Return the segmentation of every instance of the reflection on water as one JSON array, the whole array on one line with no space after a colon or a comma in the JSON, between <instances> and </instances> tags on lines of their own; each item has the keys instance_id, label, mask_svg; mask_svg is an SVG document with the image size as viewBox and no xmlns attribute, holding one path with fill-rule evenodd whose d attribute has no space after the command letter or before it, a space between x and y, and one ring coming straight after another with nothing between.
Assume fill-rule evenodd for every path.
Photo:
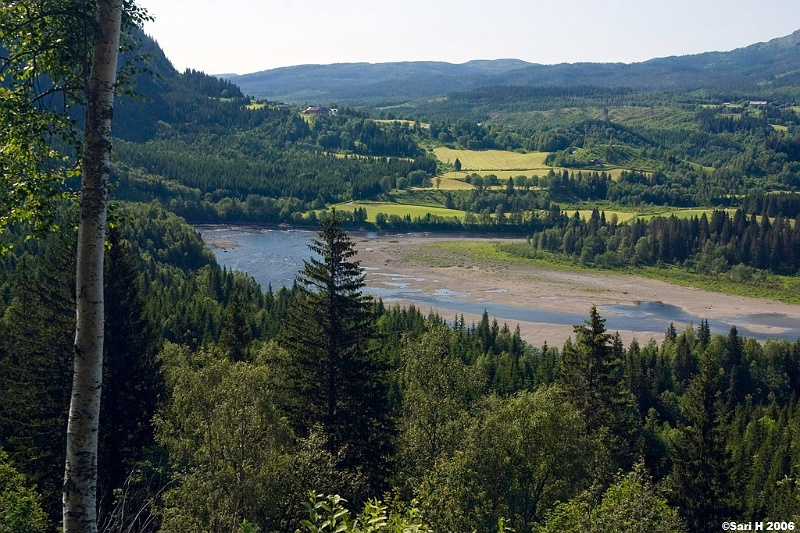
<instances>
[{"instance_id":1,"label":"reflection on water","mask_svg":"<svg viewBox=\"0 0 800 533\"><path fill-rule=\"evenodd\" d=\"M303 262L314 255L308 246L317 233L309 230L258 228L214 225L196 227L207 242L221 265L249 273L265 290L270 285L274 288L292 285L298 272L303 268ZM441 314L448 319L447 312L481 315L484 311L501 322L523 321L559 325L583 324L588 315L554 312L494 303L466 292L454 290L445 286L438 288L432 295L411 287L409 283L425 281L421 278L370 269L371 280L365 292L389 302L401 300L411 301L421 306L442 309ZM641 302L636 305L603 306L599 308L609 331L624 330L639 332L665 332L672 322L679 333L690 325L697 326L704 317L690 315L679 307L659 302ZM726 334L734 324L743 336L764 340L771 338L786 338L792 340L800 339L800 323L784 315L764 313L708 320L712 332ZM505 292L505 289L489 289L480 293ZM743 324L752 324L758 327L759 331L749 329ZM559 299L560 295L544 296L545 299Z\"/></svg>"}]
</instances>

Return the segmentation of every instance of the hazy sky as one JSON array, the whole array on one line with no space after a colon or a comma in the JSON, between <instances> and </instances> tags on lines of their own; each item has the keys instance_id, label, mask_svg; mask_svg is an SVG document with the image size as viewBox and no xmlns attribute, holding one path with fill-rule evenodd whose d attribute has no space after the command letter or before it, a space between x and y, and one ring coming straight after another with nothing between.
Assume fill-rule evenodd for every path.
<instances>
[{"instance_id":1,"label":"hazy sky","mask_svg":"<svg viewBox=\"0 0 800 533\"><path fill-rule=\"evenodd\" d=\"M790 34L800 28L800 0L357 0L136 0L157 18L144 29L157 40L178 70L189 67L211 73L249 73L283 66L348 62L378 62L432 60L460 63L473 59L515 58L542 64L585 62L635 62L659 57L728 50Z\"/></svg>"}]
</instances>

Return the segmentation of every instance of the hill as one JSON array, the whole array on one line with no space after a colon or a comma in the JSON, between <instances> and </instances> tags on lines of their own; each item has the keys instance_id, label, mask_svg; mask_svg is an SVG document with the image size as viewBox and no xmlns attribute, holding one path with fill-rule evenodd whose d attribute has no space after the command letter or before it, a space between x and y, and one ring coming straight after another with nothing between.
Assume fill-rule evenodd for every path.
<instances>
[{"instance_id":1,"label":"hill","mask_svg":"<svg viewBox=\"0 0 800 533\"><path fill-rule=\"evenodd\" d=\"M440 62L354 63L284 67L250 74L228 76L246 93L258 97L295 103L345 101L351 104L429 97L494 85L576 86L624 87L638 90L659 91L691 91L701 89L726 90L752 88L773 89L795 85L800 79L800 29L790 35L727 52L711 52L685 56L661 58L633 64L611 63L585 63L550 65L533 64L513 59L478 61L456 64Z\"/></svg>"}]
</instances>

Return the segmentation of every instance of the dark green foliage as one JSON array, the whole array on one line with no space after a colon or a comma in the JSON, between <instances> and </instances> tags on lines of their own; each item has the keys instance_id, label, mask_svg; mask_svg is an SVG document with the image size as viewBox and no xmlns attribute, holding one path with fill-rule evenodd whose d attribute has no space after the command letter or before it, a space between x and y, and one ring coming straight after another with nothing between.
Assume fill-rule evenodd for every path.
<instances>
[{"instance_id":1,"label":"dark green foliage","mask_svg":"<svg viewBox=\"0 0 800 533\"><path fill-rule=\"evenodd\" d=\"M105 305L106 322L103 391L101 402L99 448L99 500L101 510L108 512L114 505L114 490L122 488L154 443L151 420L166 391L159 365L156 360L158 335L145 315L145 305L128 243L120 239L120 232L113 228L109 233L109 245L106 262Z\"/></svg>"},{"instance_id":2,"label":"dark green foliage","mask_svg":"<svg viewBox=\"0 0 800 533\"><path fill-rule=\"evenodd\" d=\"M653 218L647 222L639 218L626 225L607 220L603 213L595 208L588 221L577 216L556 218L554 226L534 235L532 240L534 248L577 256L583 264L614 268L629 266L667 264L681 265L700 273L713 273L730 270L730 277L744 282L759 275L758 270L770 270L777 273L789 274L796 273L800 267L800 226L780 216L771 222L765 215L759 219L753 214L748 216L738 208L732 216L725 210L714 210L710 218L704 215L683 219L674 216Z\"/></svg>"},{"instance_id":3,"label":"dark green foliage","mask_svg":"<svg viewBox=\"0 0 800 533\"><path fill-rule=\"evenodd\" d=\"M470 418L470 412L481 388L480 376L476 367L465 363L456 351L457 334L444 324L429 322L428 330L416 339L407 338L402 354L401 380L402 392L402 416L400 424L399 452L401 467L401 477L408 486L403 488L414 489L438 461L450 458L462 443Z\"/></svg>"},{"instance_id":4,"label":"dark green foliage","mask_svg":"<svg viewBox=\"0 0 800 533\"><path fill-rule=\"evenodd\" d=\"M645 531L665 533L677 533L688 530L675 509L669 506L659 487L653 484L640 462L634 470L624 476L620 476L603 494L599 504L595 505L584 496L557 505L548 516L545 526L534 528L535 533L563 533L567 532L602 533L613 531Z\"/></svg>"},{"instance_id":5,"label":"dark green foliage","mask_svg":"<svg viewBox=\"0 0 800 533\"><path fill-rule=\"evenodd\" d=\"M232 361L243 361L247 359L247 355L246 351L251 341L251 334L244 315L240 298L237 293L233 293L225 310L218 344L223 352L224 351Z\"/></svg>"},{"instance_id":6,"label":"dark green foliage","mask_svg":"<svg viewBox=\"0 0 800 533\"><path fill-rule=\"evenodd\" d=\"M309 488L345 495L358 504L392 486L400 511L415 497L426 518L441 531L493 531L500 518L520 530L553 525L576 509L600 524L618 524L637 519L675 518L664 505L661 487L693 531L722 518L780 520L800 513L797 395L800 388L800 343L746 340L735 330L713 337L706 321L681 333L670 328L663 342L621 344L595 308L562 349L529 346L518 331L485 315L472 325L457 317L451 322L412 307L387 306L362 296L363 276L355 260L353 245L334 217L326 218L315 247L320 255L308 263L297 288L263 292L248 276L220 269L191 228L153 205L120 205L117 210L118 227L108 235L108 346L103 416L110 431L101 435L101 513L120 525L123 509L144 511L132 524L135 529L175 528L258 522L261 529L295 530L304 516L300 504ZM36 484L46 510L58 519L59 464L71 352L71 275L67 267L72 244L66 236L42 242L19 240L2 261L4 275L0 284L4 339L0 353L0 438L18 470ZM158 402L162 410L168 457L153 448L150 418ZM161 351L171 381L164 385L152 355L166 338L182 342ZM655 481L624 476L640 456ZM651 502L655 516L629 504L631 498ZM159 515L153 513L156 495L168 485ZM126 499L114 508L111 490ZM328 361L336 362L331 382Z\"/></svg>"},{"instance_id":7,"label":"dark green foliage","mask_svg":"<svg viewBox=\"0 0 800 533\"><path fill-rule=\"evenodd\" d=\"M508 398L486 397L476 412L472 423L465 428L465 436L456 453L437 462L417 486L415 491L424 514L437 531L492 531L501 518L519 531L529 530L530 526L543 518L545 511L558 501L567 499L578 493L584 485L593 450L580 414L570 401L568 393L556 387L543 387L532 393L525 392Z\"/></svg>"},{"instance_id":8,"label":"dark green foliage","mask_svg":"<svg viewBox=\"0 0 800 533\"><path fill-rule=\"evenodd\" d=\"M706 348L697 375L692 381L682 401L682 412L685 422L678 425L676 436L671 443L671 455L673 467L669 482L673 501L677 504L692 531L709 531L716 528L726 517L738 516L739 512L735 505L734 490L730 472L731 462L730 451L726 448L729 413L726 409L722 391L725 375L719 372L722 345L718 342Z\"/></svg>"},{"instance_id":9,"label":"dark green foliage","mask_svg":"<svg viewBox=\"0 0 800 533\"><path fill-rule=\"evenodd\" d=\"M42 511L40 495L28 486L24 476L17 471L10 462L7 454L0 448L0 533L41 533L47 530L48 522L46 514Z\"/></svg>"},{"instance_id":10,"label":"dark green foliage","mask_svg":"<svg viewBox=\"0 0 800 533\"><path fill-rule=\"evenodd\" d=\"M589 319L584 326L575 326L576 342L567 341L564 346L558 380L583 416L588 433L604 441L613 461L612 473L617 468L628 469L632 464L636 447L638 414L633 396L624 379L624 355L621 343L618 338L606 332L604 320L593 305L590 312Z\"/></svg>"},{"instance_id":11,"label":"dark green foliage","mask_svg":"<svg viewBox=\"0 0 800 533\"><path fill-rule=\"evenodd\" d=\"M334 212L322 220L319 235L310 247L319 257L308 260L298 278L300 284L299 291L290 307L282 342L289 352L290 360L284 374L289 390L290 418L301 435L306 435L317 424L321 425L332 452L345 456L345 465L350 468L362 467L374 485L378 483L378 474L386 458L389 433L386 388L382 365L370 345L374 338L374 326L370 298L362 294L364 275L354 258L356 252L349 237L341 228L338 215Z\"/></svg>"},{"instance_id":12,"label":"dark green foliage","mask_svg":"<svg viewBox=\"0 0 800 533\"><path fill-rule=\"evenodd\" d=\"M138 505L153 496L130 492L139 478L139 462L152 455L152 415L166 391L154 356L163 338L183 337L217 342L232 292L241 295L248 330L265 337L276 333L289 296L286 290L264 297L252 278L221 271L195 232L183 222L152 206L123 205L116 211L119 226L109 232L106 281L106 333L99 462L99 495L101 519L118 510L115 490L124 488L126 505ZM73 232L65 231L41 241L17 239L13 250L2 257L2 340L0 350L0 443L23 473L38 486L45 510L54 522L59 521L66 417L71 379L74 315Z\"/></svg>"},{"instance_id":13,"label":"dark green foliage","mask_svg":"<svg viewBox=\"0 0 800 533\"><path fill-rule=\"evenodd\" d=\"M236 531L245 519L272 530L278 530L290 501L286 496L296 471L290 470L292 437L290 429L276 408L270 369L264 365L231 361L228 356L213 349L194 352L168 343L160 355L171 396L159 411L155 421L159 444L170 454L173 481L164 494L162 531L204 531L219 532Z\"/></svg>"},{"instance_id":14,"label":"dark green foliage","mask_svg":"<svg viewBox=\"0 0 800 533\"><path fill-rule=\"evenodd\" d=\"M47 251L40 257L25 254L21 257L11 278L10 301L4 313L2 327L3 351L0 363L0 447L6 450L17 468L32 482L36 484L43 498L43 507L54 524L59 521L61 514L61 492L66 436L67 414L71 386L74 325L74 272L73 245L64 238L53 236L47 240Z\"/></svg>"}]
</instances>

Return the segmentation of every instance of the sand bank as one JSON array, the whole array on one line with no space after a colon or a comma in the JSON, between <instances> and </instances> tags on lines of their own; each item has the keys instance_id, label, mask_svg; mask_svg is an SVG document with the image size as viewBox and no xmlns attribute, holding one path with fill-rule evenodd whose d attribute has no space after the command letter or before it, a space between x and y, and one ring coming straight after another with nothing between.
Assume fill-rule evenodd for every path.
<instances>
[{"instance_id":1,"label":"sand bank","mask_svg":"<svg viewBox=\"0 0 800 533\"><path fill-rule=\"evenodd\" d=\"M736 296L681 286L633 275L602 272L578 272L546 268L514 262L504 263L477 259L431 246L432 242L446 240L440 237L401 237L403 238L356 239L359 260L368 271L367 282L368 286L379 286L387 281L387 274L406 276L408 285L427 294L450 290L477 300L554 312L569 313L587 316L592 304L601 307L621 305L635 305L640 302L660 302L678 307L694 316L711 319L757 315L774 315L800 323L800 306L763 299ZM574 331L571 326L519 321L523 339L537 346L546 341L550 345L560 346ZM662 341L665 331L640 332L619 331L627 344L635 336L641 343L653 338ZM766 324L747 323L748 330L779 334L784 330L777 320L775 325ZM457 314L445 304L434 307L442 317L451 318ZM479 320L479 315L464 315L469 323ZM507 321L512 329L517 321Z\"/></svg>"}]
</instances>

